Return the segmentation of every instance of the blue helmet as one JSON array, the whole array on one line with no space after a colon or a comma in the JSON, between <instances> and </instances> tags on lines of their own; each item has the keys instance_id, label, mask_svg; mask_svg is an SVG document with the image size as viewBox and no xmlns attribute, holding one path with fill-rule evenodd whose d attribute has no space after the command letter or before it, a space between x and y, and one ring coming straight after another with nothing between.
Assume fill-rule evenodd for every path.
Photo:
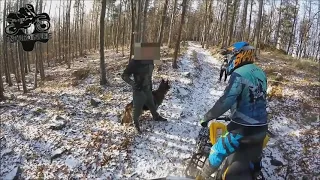
<instances>
[{"instance_id":1,"label":"blue helmet","mask_svg":"<svg viewBox=\"0 0 320 180\"><path fill-rule=\"evenodd\" d=\"M255 57L255 48L249 45L249 43L245 42L241 41L243 42L237 42L228 48L227 49L229 53L227 72L228 76L229 75L236 69L246 64L249 64L254 63Z\"/></svg>"}]
</instances>

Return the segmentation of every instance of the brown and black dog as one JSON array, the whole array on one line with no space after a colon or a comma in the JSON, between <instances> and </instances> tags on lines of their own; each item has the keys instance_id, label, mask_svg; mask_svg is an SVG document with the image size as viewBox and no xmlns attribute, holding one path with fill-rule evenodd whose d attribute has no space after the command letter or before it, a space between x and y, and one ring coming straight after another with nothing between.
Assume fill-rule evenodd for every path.
<instances>
[{"instance_id":1,"label":"brown and black dog","mask_svg":"<svg viewBox=\"0 0 320 180\"><path fill-rule=\"evenodd\" d=\"M159 86L157 90L152 91L153 98L156 108L157 108L161 105L163 101L165 96L169 90L170 88L169 82L168 80L166 81L163 79L162 79ZM130 102L130 103L126 105L125 109L122 115L121 124L126 123L131 123L132 121L132 114L131 116L133 105L133 101ZM143 107L143 111L145 111L149 110L149 109L145 104Z\"/></svg>"}]
</instances>

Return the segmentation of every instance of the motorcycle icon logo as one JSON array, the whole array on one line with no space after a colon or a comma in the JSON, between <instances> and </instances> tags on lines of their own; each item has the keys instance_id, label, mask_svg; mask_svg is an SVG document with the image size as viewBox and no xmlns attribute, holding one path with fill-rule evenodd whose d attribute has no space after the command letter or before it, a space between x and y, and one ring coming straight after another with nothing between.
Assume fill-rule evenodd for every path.
<instances>
[{"instance_id":1,"label":"motorcycle icon logo","mask_svg":"<svg viewBox=\"0 0 320 180\"><path fill-rule=\"evenodd\" d=\"M48 33L50 26L50 18L48 14L44 13L36 14L33 5L27 4L23 7L21 7L17 13L9 13L6 20L8 24L5 28L5 32L7 36L7 40L8 40L12 43L19 41L21 42L24 50L27 51L33 51L35 42L40 41L38 42L46 43L51 37L51 33Z\"/></svg>"}]
</instances>

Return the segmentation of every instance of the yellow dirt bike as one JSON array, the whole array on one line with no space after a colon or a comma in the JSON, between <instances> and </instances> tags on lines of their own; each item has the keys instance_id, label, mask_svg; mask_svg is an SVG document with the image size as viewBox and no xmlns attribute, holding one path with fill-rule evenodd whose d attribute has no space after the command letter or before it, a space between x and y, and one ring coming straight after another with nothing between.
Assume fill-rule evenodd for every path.
<instances>
[{"instance_id":1,"label":"yellow dirt bike","mask_svg":"<svg viewBox=\"0 0 320 180\"><path fill-rule=\"evenodd\" d=\"M208 128L205 127L201 129L198 136L196 145L196 149L185 171L185 176L190 179L202 180L203 179L200 175L201 170L208 158L212 145L216 143L217 139L222 135L226 133L227 131L226 125L218 121L230 121L230 118L225 116L217 118L216 121L213 120L208 123ZM241 171L245 172L241 177L235 179L242 180L264 180L263 176L261 172L261 162L262 156L261 145L261 141L264 137L263 148L265 148L268 142L270 137L274 136L269 130L266 135L264 133L260 140L259 149L254 157L253 162L251 157L250 150L256 148L251 145L253 144L248 144L247 149L240 150L228 156L222 163L218 169L209 179L216 180L225 180L226 173L231 164L240 161L244 164L248 164L248 167L241 166ZM259 163L252 164L254 161ZM249 149L249 154L247 153Z\"/></svg>"}]
</instances>

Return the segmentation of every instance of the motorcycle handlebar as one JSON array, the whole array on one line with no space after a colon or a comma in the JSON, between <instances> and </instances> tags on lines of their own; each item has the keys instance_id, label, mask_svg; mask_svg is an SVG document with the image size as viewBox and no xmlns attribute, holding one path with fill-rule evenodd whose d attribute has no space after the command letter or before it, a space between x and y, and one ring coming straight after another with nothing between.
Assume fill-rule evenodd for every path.
<instances>
[{"instance_id":1,"label":"motorcycle handlebar","mask_svg":"<svg viewBox=\"0 0 320 180\"><path fill-rule=\"evenodd\" d=\"M231 121L231 119L227 116L222 116L215 119L216 120L220 120L227 121Z\"/></svg>"},{"instance_id":2,"label":"motorcycle handlebar","mask_svg":"<svg viewBox=\"0 0 320 180\"><path fill-rule=\"evenodd\" d=\"M215 119L210 120L208 123L208 127L209 127L212 121L217 120L227 121L231 121L231 118L227 116L222 116L220 117L219 117ZM273 138L277 136L269 130L267 130L267 132L271 138Z\"/></svg>"},{"instance_id":3,"label":"motorcycle handlebar","mask_svg":"<svg viewBox=\"0 0 320 180\"><path fill-rule=\"evenodd\" d=\"M230 117L226 116L222 116L215 119L211 119L213 120L208 121L207 127L210 127L210 124L214 121L231 121Z\"/></svg>"}]
</instances>

